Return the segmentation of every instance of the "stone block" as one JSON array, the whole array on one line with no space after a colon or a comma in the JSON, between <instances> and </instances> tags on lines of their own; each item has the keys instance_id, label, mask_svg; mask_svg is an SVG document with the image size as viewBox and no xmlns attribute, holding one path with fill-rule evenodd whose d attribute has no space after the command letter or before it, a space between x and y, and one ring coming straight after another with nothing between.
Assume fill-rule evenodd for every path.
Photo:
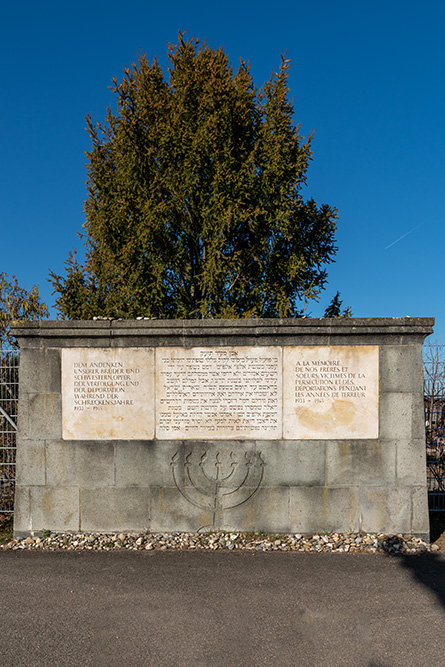
<instances>
[{"instance_id":1,"label":"stone block","mask_svg":"<svg viewBox=\"0 0 445 667\"><path fill-rule=\"evenodd\" d=\"M31 487L31 495L32 523L33 529L38 531L49 530L61 532L66 531L79 531L79 489L76 487L50 487Z\"/></svg>"},{"instance_id":2,"label":"stone block","mask_svg":"<svg viewBox=\"0 0 445 667\"><path fill-rule=\"evenodd\" d=\"M131 486L146 487L150 485L159 486L171 486L173 482L172 467L172 459L178 452L183 453L183 443L179 441L128 441L115 443L115 484L120 487Z\"/></svg>"},{"instance_id":3,"label":"stone block","mask_svg":"<svg viewBox=\"0 0 445 667\"><path fill-rule=\"evenodd\" d=\"M423 392L418 392L412 395L413 402L412 425L412 438L426 440L425 424L424 397Z\"/></svg>"},{"instance_id":4,"label":"stone block","mask_svg":"<svg viewBox=\"0 0 445 667\"><path fill-rule=\"evenodd\" d=\"M149 488L115 488L91 488L81 489L80 497L81 513L81 530L99 532L133 532L146 531L149 526Z\"/></svg>"},{"instance_id":5,"label":"stone block","mask_svg":"<svg viewBox=\"0 0 445 667\"><path fill-rule=\"evenodd\" d=\"M36 439L57 438L61 437L61 394L43 394L36 393L28 395L28 436Z\"/></svg>"},{"instance_id":6,"label":"stone block","mask_svg":"<svg viewBox=\"0 0 445 667\"><path fill-rule=\"evenodd\" d=\"M18 436L18 442L22 440L29 439L30 435L29 420L29 395L23 391L22 392L20 386L19 389L18 412L17 418L18 424L17 438ZM38 439L38 434L36 439Z\"/></svg>"},{"instance_id":7,"label":"stone block","mask_svg":"<svg viewBox=\"0 0 445 667\"><path fill-rule=\"evenodd\" d=\"M19 538L29 536L33 529L31 509L31 490L29 486L21 486L20 484L16 484L15 488L14 505L14 537Z\"/></svg>"},{"instance_id":8,"label":"stone block","mask_svg":"<svg viewBox=\"0 0 445 667\"><path fill-rule=\"evenodd\" d=\"M46 474L47 484L54 486L74 486L87 487L112 486L114 482L114 444L109 442L83 442L56 440L49 440L46 447Z\"/></svg>"},{"instance_id":9,"label":"stone block","mask_svg":"<svg viewBox=\"0 0 445 667\"><path fill-rule=\"evenodd\" d=\"M423 485L426 487L426 453L425 438L402 441L397 441L396 447L397 449L397 484L401 486L410 485L416 486Z\"/></svg>"},{"instance_id":10,"label":"stone block","mask_svg":"<svg viewBox=\"0 0 445 667\"><path fill-rule=\"evenodd\" d=\"M409 440L412 436L413 395L408 393L382 393L380 396L380 438L388 440L396 438L400 440Z\"/></svg>"},{"instance_id":11,"label":"stone block","mask_svg":"<svg viewBox=\"0 0 445 667\"><path fill-rule=\"evenodd\" d=\"M407 393L415 393L422 390L422 366L421 347L418 343L417 345L382 345L380 348L380 363L381 367L380 371L381 391L384 392Z\"/></svg>"},{"instance_id":12,"label":"stone block","mask_svg":"<svg viewBox=\"0 0 445 667\"><path fill-rule=\"evenodd\" d=\"M20 353L20 387L22 391L29 393L59 393L61 389L60 358L60 350L51 348L25 348Z\"/></svg>"},{"instance_id":13,"label":"stone block","mask_svg":"<svg viewBox=\"0 0 445 667\"><path fill-rule=\"evenodd\" d=\"M46 485L45 466L45 445L44 441L39 441L23 440L19 439L17 450L17 457L16 461L17 477L16 481L18 485Z\"/></svg>"},{"instance_id":14,"label":"stone block","mask_svg":"<svg viewBox=\"0 0 445 667\"><path fill-rule=\"evenodd\" d=\"M114 456L115 484L119 487L135 486L146 487L149 485L149 474L150 468L149 457L150 449L157 446L154 441L116 441L114 444Z\"/></svg>"},{"instance_id":15,"label":"stone block","mask_svg":"<svg viewBox=\"0 0 445 667\"><path fill-rule=\"evenodd\" d=\"M419 486L421 487L412 488L411 495L412 506L411 519L412 522L410 530L414 534L423 536L425 539L429 540L429 524L428 503L428 499L426 486Z\"/></svg>"},{"instance_id":16,"label":"stone block","mask_svg":"<svg viewBox=\"0 0 445 667\"><path fill-rule=\"evenodd\" d=\"M411 529L411 489L407 487L397 487L393 488L387 487L365 487L361 489L361 496L362 530L365 532L409 533Z\"/></svg>"},{"instance_id":17,"label":"stone block","mask_svg":"<svg viewBox=\"0 0 445 667\"><path fill-rule=\"evenodd\" d=\"M355 532L359 530L359 489L354 487L329 488L325 487L301 487L290 488L289 520L291 532L310 534L321 532Z\"/></svg>"},{"instance_id":18,"label":"stone block","mask_svg":"<svg viewBox=\"0 0 445 667\"><path fill-rule=\"evenodd\" d=\"M222 512L222 530L233 531L238 530L252 532L262 531L268 533L291 532L291 524L289 518L289 487L261 487L249 497L249 492L247 488L245 494L246 500L237 506L230 507L231 500L227 502L228 507ZM255 490L251 489L251 493Z\"/></svg>"},{"instance_id":19,"label":"stone block","mask_svg":"<svg viewBox=\"0 0 445 667\"><path fill-rule=\"evenodd\" d=\"M319 441L277 440L279 441L257 441L256 446L264 461L264 473L262 486L299 485L309 485L322 486L325 482L325 452L326 444Z\"/></svg>"},{"instance_id":20,"label":"stone block","mask_svg":"<svg viewBox=\"0 0 445 667\"><path fill-rule=\"evenodd\" d=\"M326 486L337 486L342 485L347 486L363 484L368 485L394 485L396 477L395 467L396 463L396 447L394 441L384 440L364 441L351 441L329 442L326 446Z\"/></svg>"},{"instance_id":21,"label":"stone block","mask_svg":"<svg viewBox=\"0 0 445 667\"><path fill-rule=\"evenodd\" d=\"M213 512L207 507L199 507L193 504L183 496L177 487L159 487L151 489L150 522L150 530L154 532L179 531L188 532L195 532L201 529L209 532L212 528L214 520ZM186 494L188 490L184 490Z\"/></svg>"}]
</instances>

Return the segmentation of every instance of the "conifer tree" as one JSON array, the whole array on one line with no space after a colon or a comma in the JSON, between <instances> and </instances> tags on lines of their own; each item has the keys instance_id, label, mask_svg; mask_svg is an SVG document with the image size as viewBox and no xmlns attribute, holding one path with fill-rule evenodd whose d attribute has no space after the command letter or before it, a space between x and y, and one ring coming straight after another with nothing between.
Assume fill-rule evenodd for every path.
<instances>
[{"instance_id":1,"label":"conifer tree","mask_svg":"<svg viewBox=\"0 0 445 667\"><path fill-rule=\"evenodd\" d=\"M104 125L87 118L89 138L85 232L86 260L80 264L72 253L66 263L66 276L51 274L60 316L71 319L86 319L96 316L131 318L139 316L169 318L297 317L312 298L317 300L327 281L326 265L335 257L336 208L326 205L318 206L312 198L305 202L302 192L310 159L312 134L305 141L294 123L288 84L289 61L282 57L280 67L258 92L245 61L234 72L222 47L215 50L195 39L185 40L180 33L177 45L169 45L169 66L166 78L156 58L150 64L144 54L125 72L121 82L114 78L112 89L117 101L116 112L108 108Z\"/></svg>"}]
</instances>

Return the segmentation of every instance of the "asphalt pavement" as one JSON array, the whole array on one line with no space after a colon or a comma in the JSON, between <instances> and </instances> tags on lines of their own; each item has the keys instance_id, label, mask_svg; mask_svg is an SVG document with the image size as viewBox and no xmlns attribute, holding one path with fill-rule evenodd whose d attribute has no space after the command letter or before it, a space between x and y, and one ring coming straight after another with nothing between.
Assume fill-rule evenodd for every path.
<instances>
[{"instance_id":1,"label":"asphalt pavement","mask_svg":"<svg viewBox=\"0 0 445 667\"><path fill-rule=\"evenodd\" d=\"M238 552L76 552L0 551L1 612L0 617L0 665L5 666L180 666L336 666L379 667L443 666L445 662L445 557L439 553L392 557L379 554L342 554Z\"/></svg>"}]
</instances>

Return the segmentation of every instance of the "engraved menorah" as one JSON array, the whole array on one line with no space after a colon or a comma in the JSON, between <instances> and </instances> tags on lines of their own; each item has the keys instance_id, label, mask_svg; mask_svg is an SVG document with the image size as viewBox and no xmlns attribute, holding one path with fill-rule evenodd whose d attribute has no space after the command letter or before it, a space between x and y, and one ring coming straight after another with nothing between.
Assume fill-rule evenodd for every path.
<instances>
[{"instance_id":1,"label":"engraved menorah","mask_svg":"<svg viewBox=\"0 0 445 667\"><path fill-rule=\"evenodd\" d=\"M213 474L208 471L211 466L207 452L203 453L198 464L194 461L193 452L187 454L181 466L179 451L173 457L171 462L173 478L177 489L186 500L198 508L212 511L212 524L199 528L219 528L222 524L224 511L240 506L252 498L262 483L265 463L260 453L245 452L244 462L239 464L233 452L230 452L229 461L224 461L220 452L216 453L214 466L215 470ZM184 483L181 483L180 467L184 469Z\"/></svg>"}]
</instances>

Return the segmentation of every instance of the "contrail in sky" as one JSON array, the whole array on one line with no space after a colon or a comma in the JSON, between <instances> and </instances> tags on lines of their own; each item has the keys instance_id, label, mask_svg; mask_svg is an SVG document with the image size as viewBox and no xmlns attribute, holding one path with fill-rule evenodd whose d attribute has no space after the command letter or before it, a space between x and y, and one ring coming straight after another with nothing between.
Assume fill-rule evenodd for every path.
<instances>
[{"instance_id":1,"label":"contrail in sky","mask_svg":"<svg viewBox=\"0 0 445 667\"><path fill-rule=\"evenodd\" d=\"M411 233L421 226L422 225L417 225L409 231L404 234L391 243L387 246L386 245L385 250L389 249L392 246L397 243Z\"/></svg>"}]
</instances>

